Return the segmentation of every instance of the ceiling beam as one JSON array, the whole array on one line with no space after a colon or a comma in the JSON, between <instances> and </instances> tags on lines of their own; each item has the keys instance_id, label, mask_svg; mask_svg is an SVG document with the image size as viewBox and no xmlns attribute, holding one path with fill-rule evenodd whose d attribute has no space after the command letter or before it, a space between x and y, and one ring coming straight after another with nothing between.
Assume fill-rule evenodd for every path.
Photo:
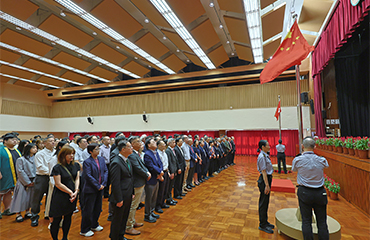
<instances>
[{"instance_id":1,"label":"ceiling beam","mask_svg":"<svg viewBox=\"0 0 370 240\"><path fill-rule=\"evenodd\" d=\"M269 14L278 9L286 4L286 0L279 0L267 6L263 9L261 11L261 18Z\"/></svg>"},{"instance_id":2,"label":"ceiling beam","mask_svg":"<svg viewBox=\"0 0 370 240\"><path fill-rule=\"evenodd\" d=\"M198 17L198 18L194 20L186 26L186 29L190 32L203 23L207 20L208 20L208 16L205 14L202 15Z\"/></svg>"},{"instance_id":3,"label":"ceiling beam","mask_svg":"<svg viewBox=\"0 0 370 240\"><path fill-rule=\"evenodd\" d=\"M233 18L236 19L245 21L245 14L243 13L238 13L229 11L221 10L220 9L221 14L225 17Z\"/></svg>"},{"instance_id":4,"label":"ceiling beam","mask_svg":"<svg viewBox=\"0 0 370 240\"><path fill-rule=\"evenodd\" d=\"M138 22L143 26L143 31L147 31L145 33L149 32L155 37L174 54L182 61L186 63L188 59L185 54L182 53L182 51L177 51L179 48L162 32L160 28L155 25L150 19L148 19L140 9L129 0L115 0L116 3L121 6L121 8L125 10L128 13ZM135 37L132 42L136 42L139 38L135 39ZM154 64L148 63L152 66ZM149 20L149 22L146 22L146 20ZM164 71L161 68L160 71ZM170 30L174 31L176 33L173 29ZM128 39L131 41L131 38ZM156 59L160 61L162 60ZM141 29L139 32L142 31Z\"/></svg>"},{"instance_id":5,"label":"ceiling beam","mask_svg":"<svg viewBox=\"0 0 370 240\"><path fill-rule=\"evenodd\" d=\"M251 45L249 44L237 41L234 41L234 45L235 44L246 47L251 48Z\"/></svg>"},{"instance_id":6,"label":"ceiling beam","mask_svg":"<svg viewBox=\"0 0 370 240\"><path fill-rule=\"evenodd\" d=\"M234 56L236 52L233 42L231 38L230 33L227 27L227 25L222 14L217 0L212 1L213 5L212 4L213 7L210 6L210 1L208 0L201 0L202 5L206 12L211 22L214 29L220 40L220 45L222 45L229 58ZM210 53L212 51L217 48L215 48L210 51L209 50L211 49L205 50L206 54Z\"/></svg>"}]
</instances>

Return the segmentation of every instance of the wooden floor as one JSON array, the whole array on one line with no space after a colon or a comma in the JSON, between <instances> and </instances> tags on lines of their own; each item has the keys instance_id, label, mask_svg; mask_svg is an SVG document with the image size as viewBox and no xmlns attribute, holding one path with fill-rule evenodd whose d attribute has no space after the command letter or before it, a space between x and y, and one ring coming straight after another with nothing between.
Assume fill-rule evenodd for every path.
<instances>
[{"instance_id":1,"label":"wooden floor","mask_svg":"<svg viewBox=\"0 0 370 240\"><path fill-rule=\"evenodd\" d=\"M257 206L259 193L256 183L258 176L256 168L256 157L236 157L236 165L228 168L215 177L197 187L175 206L165 209L159 220L155 223L146 223L138 230L142 231L141 235L135 236L126 235L126 237L135 239L171 239L175 240L186 239L204 239L291 239L286 236L278 234L276 229L274 234L268 234L258 230L258 210ZM328 215L337 220L342 225L342 239L370 239L370 219L358 209L340 197L339 201L329 200L328 209ZM11 239L34 240L51 239L48 229L48 220L44 220L42 213L39 226L34 228L30 226L30 219L20 223L15 223L15 216L4 216L0 221L0 239ZM269 222L275 223L274 215L279 209L297 207L299 201L294 193L271 192L269 209ZM107 220L108 210L107 199L103 199L103 210L99 223L105 228L88 239L108 239L110 224ZM81 219L81 212L73 215L72 225L69 235L70 240L86 238L79 235ZM274 178L289 179L296 185L296 173L280 174L274 173ZM144 208L137 212L136 222L143 222ZM293 159L287 159L289 165ZM273 159L273 163L277 161Z\"/></svg>"}]
</instances>

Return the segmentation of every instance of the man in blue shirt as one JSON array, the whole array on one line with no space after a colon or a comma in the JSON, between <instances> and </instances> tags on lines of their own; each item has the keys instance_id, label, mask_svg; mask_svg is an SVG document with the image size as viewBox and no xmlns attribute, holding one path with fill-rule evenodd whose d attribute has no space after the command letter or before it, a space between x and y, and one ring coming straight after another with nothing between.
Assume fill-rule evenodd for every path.
<instances>
[{"instance_id":1,"label":"man in blue shirt","mask_svg":"<svg viewBox=\"0 0 370 240\"><path fill-rule=\"evenodd\" d=\"M327 160L323 157L316 156L313 151L315 146L315 142L312 137L306 137L303 141L303 154L294 159L292 165L292 170L298 172L297 177L298 189L297 193L302 219L302 231L304 240L313 239L312 226L312 209L314 209L317 223L319 239L329 239L329 234L327 224L327 196L326 191L323 186L324 182L323 169L329 167Z\"/></svg>"}]
</instances>

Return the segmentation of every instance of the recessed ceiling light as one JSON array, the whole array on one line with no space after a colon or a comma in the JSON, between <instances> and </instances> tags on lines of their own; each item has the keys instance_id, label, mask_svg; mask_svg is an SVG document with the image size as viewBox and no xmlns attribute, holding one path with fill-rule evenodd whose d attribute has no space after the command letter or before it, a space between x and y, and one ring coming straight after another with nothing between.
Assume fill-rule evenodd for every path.
<instances>
[{"instance_id":1,"label":"recessed ceiling light","mask_svg":"<svg viewBox=\"0 0 370 240\"><path fill-rule=\"evenodd\" d=\"M16 27L17 30L23 30L19 27Z\"/></svg>"},{"instance_id":2,"label":"recessed ceiling light","mask_svg":"<svg viewBox=\"0 0 370 240\"><path fill-rule=\"evenodd\" d=\"M134 59L138 59L139 58L135 56Z\"/></svg>"},{"instance_id":3,"label":"recessed ceiling light","mask_svg":"<svg viewBox=\"0 0 370 240\"><path fill-rule=\"evenodd\" d=\"M228 44L231 42L227 41L225 42Z\"/></svg>"},{"instance_id":4,"label":"recessed ceiling light","mask_svg":"<svg viewBox=\"0 0 370 240\"><path fill-rule=\"evenodd\" d=\"M118 46L115 47L118 49L120 49L120 47Z\"/></svg>"},{"instance_id":5,"label":"recessed ceiling light","mask_svg":"<svg viewBox=\"0 0 370 240\"><path fill-rule=\"evenodd\" d=\"M61 12L60 15L64 17L66 17L66 14L63 12Z\"/></svg>"},{"instance_id":6,"label":"recessed ceiling light","mask_svg":"<svg viewBox=\"0 0 370 240\"><path fill-rule=\"evenodd\" d=\"M102 63L99 63L99 65L102 65Z\"/></svg>"},{"instance_id":7,"label":"recessed ceiling light","mask_svg":"<svg viewBox=\"0 0 370 240\"><path fill-rule=\"evenodd\" d=\"M175 51L180 52L180 50L178 49Z\"/></svg>"},{"instance_id":8,"label":"recessed ceiling light","mask_svg":"<svg viewBox=\"0 0 370 240\"><path fill-rule=\"evenodd\" d=\"M77 55L80 57L83 55L79 54Z\"/></svg>"},{"instance_id":9,"label":"recessed ceiling light","mask_svg":"<svg viewBox=\"0 0 370 240\"><path fill-rule=\"evenodd\" d=\"M221 25L220 23L219 28L222 29L223 27L222 23Z\"/></svg>"},{"instance_id":10,"label":"recessed ceiling light","mask_svg":"<svg viewBox=\"0 0 370 240\"><path fill-rule=\"evenodd\" d=\"M232 51L231 55L235 55L234 51L233 53Z\"/></svg>"},{"instance_id":11,"label":"recessed ceiling light","mask_svg":"<svg viewBox=\"0 0 370 240\"><path fill-rule=\"evenodd\" d=\"M149 19L145 19L144 21L145 23L149 23Z\"/></svg>"},{"instance_id":12,"label":"recessed ceiling light","mask_svg":"<svg viewBox=\"0 0 370 240\"><path fill-rule=\"evenodd\" d=\"M214 3L212 2L210 2L209 7L214 7Z\"/></svg>"},{"instance_id":13,"label":"recessed ceiling light","mask_svg":"<svg viewBox=\"0 0 370 240\"><path fill-rule=\"evenodd\" d=\"M187 58L187 62L190 62L189 58L188 60Z\"/></svg>"},{"instance_id":14,"label":"recessed ceiling light","mask_svg":"<svg viewBox=\"0 0 370 240\"><path fill-rule=\"evenodd\" d=\"M149 68L152 68L150 67L152 66L148 65Z\"/></svg>"},{"instance_id":15,"label":"recessed ceiling light","mask_svg":"<svg viewBox=\"0 0 370 240\"><path fill-rule=\"evenodd\" d=\"M51 42L52 45L56 45L56 43L55 42Z\"/></svg>"},{"instance_id":16,"label":"recessed ceiling light","mask_svg":"<svg viewBox=\"0 0 370 240\"><path fill-rule=\"evenodd\" d=\"M95 32L91 33L94 35L97 35L97 33Z\"/></svg>"},{"instance_id":17,"label":"recessed ceiling light","mask_svg":"<svg viewBox=\"0 0 370 240\"><path fill-rule=\"evenodd\" d=\"M163 40L164 40L168 39L164 36L163 35Z\"/></svg>"}]
</instances>

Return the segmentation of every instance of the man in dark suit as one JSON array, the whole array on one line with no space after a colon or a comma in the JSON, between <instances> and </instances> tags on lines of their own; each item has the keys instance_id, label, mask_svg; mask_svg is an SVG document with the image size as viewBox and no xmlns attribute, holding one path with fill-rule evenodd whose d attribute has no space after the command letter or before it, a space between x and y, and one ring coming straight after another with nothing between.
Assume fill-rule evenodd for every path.
<instances>
[{"instance_id":1,"label":"man in dark suit","mask_svg":"<svg viewBox=\"0 0 370 240\"><path fill-rule=\"evenodd\" d=\"M178 174L181 174L181 170L179 164L177 160L176 154L174 149L176 145L175 139L171 138L169 138L167 142L168 148L166 149L166 153L168 157L169 167L170 179L169 188L166 197L166 203L169 205L176 205L177 201L173 200L172 195L172 190L174 187L175 179Z\"/></svg>"},{"instance_id":2,"label":"man in dark suit","mask_svg":"<svg viewBox=\"0 0 370 240\"><path fill-rule=\"evenodd\" d=\"M183 143L183 141L181 138L177 138L176 141L176 145L174 149L176 154L176 157L178 161L178 165L181 172L177 175L175 179L174 190L174 195L176 199L182 199L182 195L183 196L187 195L182 191L183 189L183 185L185 166L185 160L181 147Z\"/></svg>"},{"instance_id":3,"label":"man in dark suit","mask_svg":"<svg viewBox=\"0 0 370 240\"><path fill-rule=\"evenodd\" d=\"M139 136L133 136L128 139L132 145L133 149L133 153L129 155L128 159L131 165L133 170L134 184L134 188L135 196L132 201L129 215L126 227L126 233L132 235L137 235L141 233L141 232L133 228L135 228L143 226L143 223L137 223L135 220L135 214L140 202L141 197L147 180L151 179L151 175L149 171L145 166L144 162L141 158L138 151L141 147L141 142Z\"/></svg>"},{"instance_id":4,"label":"man in dark suit","mask_svg":"<svg viewBox=\"0 0 370 240\"><path fill-rule=\"evenodd\" d=\"M158 191L158 180L163 181L163 175L164 175L162 162L156 150L157 145L154 139L151 138L147 140L145 144L147 151L145 151L144 159L145 165L151 174L151 178L147 182L145 188L145 195L146 193L145 202L145 214L144 221L152 223L156 222L159 217L160 216L154 213L154 209L156 204Z\"/></svg>"},{"instance_id":5,"label":"man in dark suit","mask_svg":"<svg viewBox=\"0 0 370 240\"><path fill-rule=\"evenodd\" d=\"M119 155L119 151L117 147L114 148L113 150L111 147L110 158L110 162L112 162L112 161L115 157ZM115 146L117 146L118 146L119 142L120 142L127 139L125 137L124 135L121 135L115 138ZM112 219L112 207L110 203L109 206L108 212L109 212L107 221L111 221ZM108 170L109 182L111 182L109 171L110 171L110 167Z\"/></svg>"},{"instance_id":6,"label":"man in dark suit","mask_svg":"<svg viewBox=\"0 0 370 240\"><path fill-rule=\"evenodd\" d=\"M129 213L132 200L134 196L134 191L132 167L128 161L128 157L132 152L132 147L130 143L125 140L119 142L117 147L119 151L119 155L114 157L110 165L110 173L109 171L111 182L111 194L109 198L109 201L113 210L110 235L109 237L113 240L127 240L124 236L126 227L127 220Z\"/></svg>"}]
</instances>

